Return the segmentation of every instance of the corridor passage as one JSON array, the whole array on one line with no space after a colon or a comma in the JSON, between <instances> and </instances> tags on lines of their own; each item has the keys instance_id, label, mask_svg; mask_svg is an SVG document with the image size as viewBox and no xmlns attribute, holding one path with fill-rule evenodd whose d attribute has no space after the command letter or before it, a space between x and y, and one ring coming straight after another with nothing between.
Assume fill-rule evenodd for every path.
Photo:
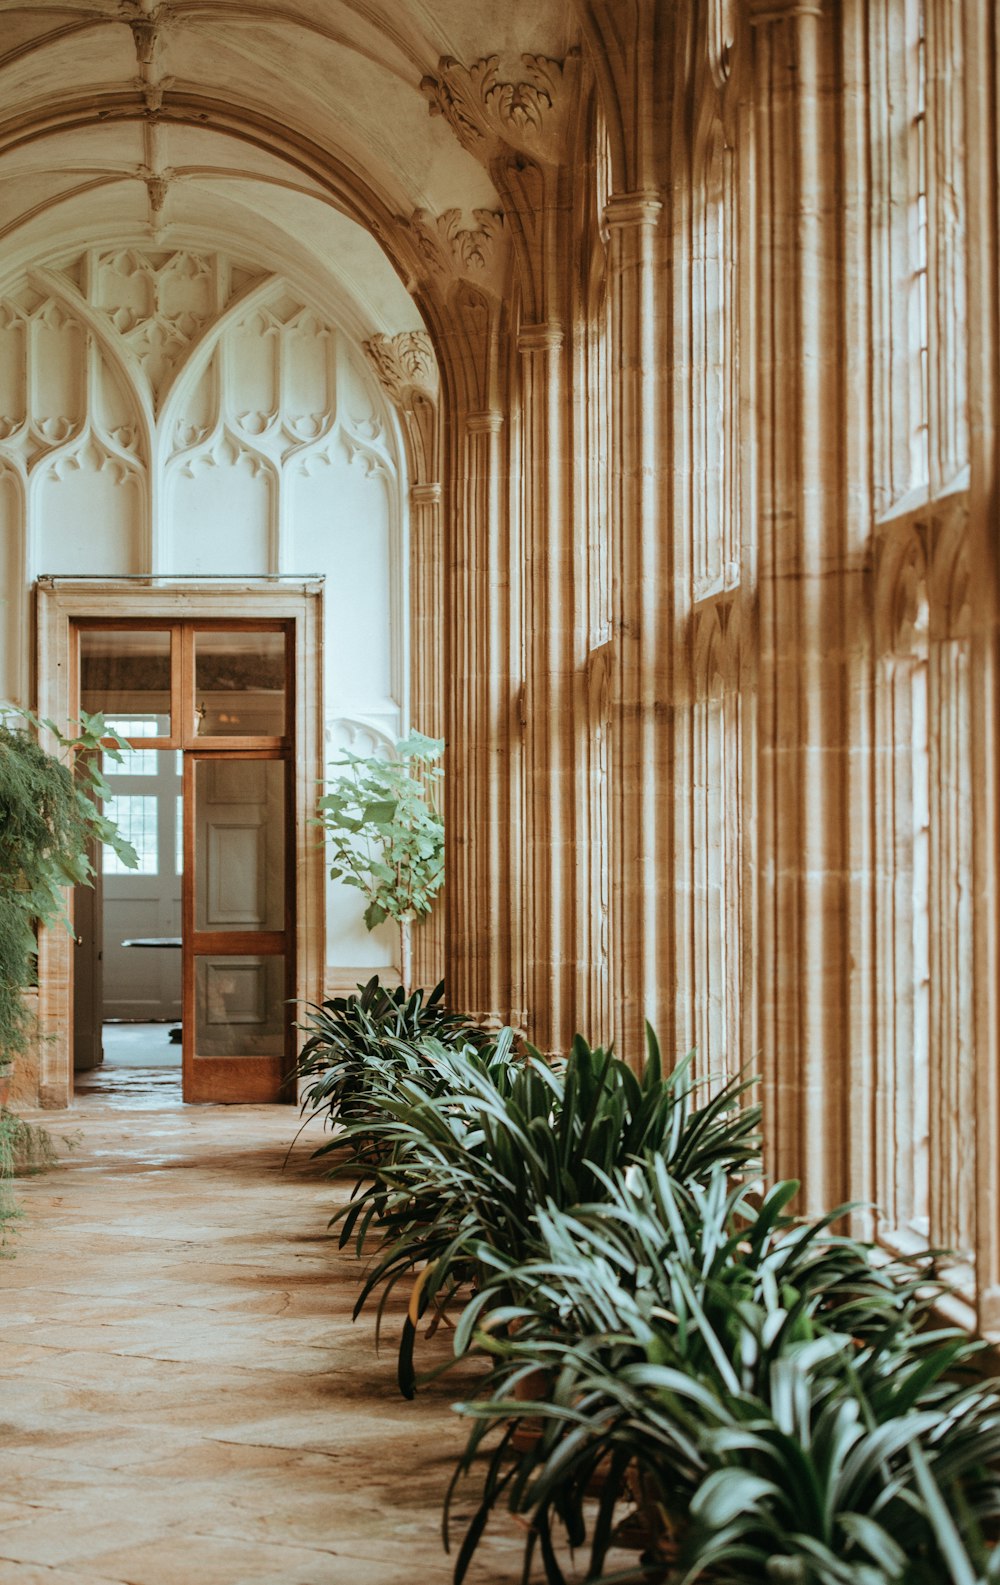
<instances>
[{"instance_id":1,"label":"corridor passage","mask_svg":"<svg viewBox=\"0 0 1000 1585\"><path fill-rule=\"evenodd\" d=\"M350 1321L360 1267L325 1235L326 1220L347 1189L331 1188L307 1163L319 1134L304 1136L284 1165L298 1117L290 1107L184 1107L133 1097L127 1108L110 1097L82 1098L71 1112L43 1114L62 1156L55 1170L17 1185L25 1216L13 1257L0 1263L0 1585L114 1582L133 1585L444 1585L452 1572L440 1542L440 1503L466 1427L448 1408L475 1378L451 1376L410 1404L399 1398L395 1383L396 1316L387 1318L384 1353L376 1356L371 1318ZM518 1578L519 1538L510 1530L490 1545L470 1579L500 1585Z\"/></svg>"}]
</instances>

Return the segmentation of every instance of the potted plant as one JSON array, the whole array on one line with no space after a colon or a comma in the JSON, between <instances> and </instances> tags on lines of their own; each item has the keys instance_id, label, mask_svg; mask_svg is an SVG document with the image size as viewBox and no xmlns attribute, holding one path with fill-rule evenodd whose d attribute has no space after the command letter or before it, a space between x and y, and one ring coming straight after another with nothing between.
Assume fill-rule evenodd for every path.
<instances>
[{"instance_id":1,"label":"potted plant","mask_svg":"<svg viewBox=\"0 0 1000 1585\"><path fill-rule=\"evenodd\" d=\"M412 1357L417 1321L429 1305L438 1313L472 1277L480 1289L472 1313L508 1302L503 1273L505 1262L526 1260L538 1247L539 1212L547 1205L577 1206L606 1198L608 1174L654 1152L676 1178L697 1183L718 1167L738 1173L756 1163L758 1108L739 1105L746 1083L736 1078L698 1107L688 1058L664 1076L658 1044L649 1030L647 1061L641 1079L611 1053L577 1037L566 1060L554 1068L536 1052L511 1063L509 1030L499 1036L496 1049L447 1048L426 1038L417 1047L434 1082L401 1074L378 1100L382 1118L366 1117L358 1132L382 1144L373 1182L341 1212L341 1244L378 1222L382 1239L361 1291L356 1314L378 1289L384 1296L400 1280L420 1271L401 1339L399 1383L408 1397L415 1387ZM350 1140L355 1125L347 1122L344 1135Z\"/></svg>"},{"instance_id":2,"label":"potted plant","mask_svg":"<svg viewBox=\"0 0 1000 1585\"><path fill-rule=\"evenodd\" d=\"M395 1073L415 1074L421 1070L413 1058L420 1039L431 1037L445 1045L486 1045L489 1036L463 1015L451 1012L444 1004L444 985L441 981L428 996L420 987L407 994L403 986L389 990L376 975L350 995L330 998L319 1005L310 1004L307 1018L300 1026L306 1034L295 1075L302 1084L302 1111L323 1115L326 1126L378 1115L380 1093L393 1090ZM335 1138L317 1151L317 1156L337 1147L343 1140Z\"/></svg>"},{"instance_id":3,"label":"potted plant","mask_svg":"<svg viewBox=\"0 0 1000 1585\"><path fill-rule=\"evenodd\" d=\"M369 931L391 918L400 929L402 985L408 988L411 974L410 924L428 913L444 878L444 824L435 799L444 772L437 763L444 751L444 741L413 732L396 742L393 758L345 753L332 767L341 771L317 802L317 820L331 841L331 876L362 892L368 901L363 918Z\"/></svg>"},{"instance_id":4,"label":"potted plant","mask_svg":"<svg viewBox=\"0 0 1000 1585\"><path fill-rule=\"evenodd\" d=\"M455 1479L479 1465L482 1495L459 1554L455 1578L462 1581L491 1512L501 1502L529 1520L527 1551L540 1547L549 1585L561 1585L552 1529L563 1526L571 1546L591 1545L589 1580L603 1578L610 1549L627 1544L644 1554L635 1569L613 1571L616 1579L732 1582L747 1585L783 1578L815 1585L902 1585L901 1561L913 1560L913 1582L945 1579L919 1473L922 1459L943 1482L968 1533L997 1510L1000 1400L988 1384L954 1379L977 1345L925 1327L932 1296L920 1262L873 1264L871 1247L829 1231L844 1207L818 1220L798 1221L783 1214L798 1184L777 1184L761 1201L718 1171L706 1184L678 1184L653 1156L643 1167L610 1176L608 1200L571 1213L551 1205L538 1216L542 1255L503 1274L523 1322L514 1338L491 1328L481 1340L497 1361L481 1401L459 1406L476 1421ZM511 1465L512 1418L528 1408L543 1432ZM517 1383L541 1365L549 1371L551 1394L527 1407L519 1398ZM482 1466L482 1439L492 1425L501 1437ZM592 1502L593 1475L604 1471L598 1506ZM459 1330L476 1321L471 1306ZM619 1503L634 1510L621 1523Z\"/></svg>"}]
</instances>

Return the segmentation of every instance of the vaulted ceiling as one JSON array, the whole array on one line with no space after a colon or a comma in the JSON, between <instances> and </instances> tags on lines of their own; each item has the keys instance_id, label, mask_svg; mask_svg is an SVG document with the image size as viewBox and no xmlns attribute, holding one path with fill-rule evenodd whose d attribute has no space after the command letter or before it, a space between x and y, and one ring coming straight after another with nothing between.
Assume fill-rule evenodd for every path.
<instances>
[{"instance_id":1,"label":"vaulted ceiling","mask_svg":"<svg viewBox=\"0 0 1000 1585\"><path fill-rule=\"evenodd\" d=\"M425 81L449 58L467 65L496 54L500 76L523 77L525 51L560 61L579 43L573 4L565 0L295 0L0 0L0 273L5 275L61 248L146 235L156 247L202 240L245 249L263 264L320 284L333 270L360 330L398 332L421 324L391 238L418 213L433 219L458 210L455 225L472 225L475 212L498 208L487 167L464 148L444 116L432 114Z\"/></svg>"}]
</instances>

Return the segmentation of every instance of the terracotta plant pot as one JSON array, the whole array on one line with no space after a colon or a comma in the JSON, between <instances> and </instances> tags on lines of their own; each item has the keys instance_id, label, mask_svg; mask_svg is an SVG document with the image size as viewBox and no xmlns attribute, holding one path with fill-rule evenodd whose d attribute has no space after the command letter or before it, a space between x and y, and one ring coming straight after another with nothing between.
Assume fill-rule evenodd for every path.
<instances>
[{"instance_id":1,"label":"terracotta plant pot","mask_svg":"<svg viewBox=\"0 0 1000 1585\"><path fill-rule=\"evenodd\" d=\"M538 1367L515 1384L513 1397L518 1401L531 1402L545 1401L550 1397L552 1384L552 1372ZM542 1436L543 1422L539 1416L526 1416L517 1423L510 1440L510 1446L517 1452L529 1452L534 1450Z\"/></svg>"}]
</instances>

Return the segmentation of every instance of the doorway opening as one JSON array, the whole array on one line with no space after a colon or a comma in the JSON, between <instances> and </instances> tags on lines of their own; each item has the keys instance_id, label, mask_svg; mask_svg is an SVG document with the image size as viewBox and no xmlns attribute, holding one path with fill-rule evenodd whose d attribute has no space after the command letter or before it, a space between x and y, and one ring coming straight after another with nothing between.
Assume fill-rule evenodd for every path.
<instances>
[{"instance_id":1,"label":"doorway opening","mask_svg":"<svg viewBox=\"0 0 1000 1585\"><path fill-rule=\"evenodd\" d=\"M108 718L170 717L154 738L129 737L131 747L181 753L185 857L182 869L181 935L202 952L200 974L203 1034L229 1033L227 1050L200 1051L185 1098L295 1102L294 1086L283 1079L283 1064L291 1064L295 1004L285 1008L281 1054L246 1051L259 1011L251 994L268 980L259 970L261 957L279 958L273 943L283 936L287 993L298 1005L321 1002L325 991L326 881L323 849L312 823L317 788L323 778L323 579L280 575L259 579L123 575L116 577L42 577L37 582L37 713L54 721L71 722L83 708L98 708L98 690ZM213 754L284 765L283 810L272 812L285 831L286 909L282 931L268 931L264 943L247 928L252 919L229 919L227 939L195 929L195 895L184 891L199 846L192 813L197 761L207 763ZM39 932L38 1017L43 1036L38 1048L37 1094L43 1107L66 1107L72 1099L77 997L74 993L83 970L73 940L60 924ZM285 718L278 732L241 714L252 688L208 688L213 675L241 670L234 656L211 650L239 630L285 635ZM244 809L218 805L218 831L203 831L203 851L212 841L215 855L225 860L214 872L244 888L243 894L218 896L230 913L248 913L245 870L239 855L254 843L245 799L264 774L258 766L237 789ZM118 632L118 655L133 653L114 677L88 665L95 692L83 687L83 634ZM89 906L103 911L103 898L82 890L75 900L78 929ZM182 1025L195 1032L184 999L196 996L195 973L185 985L182 949ZM101 1000L91 997L98 1017L91 1021L89 1039L99 1041ZM227 788L205 788L205 769L198 772L204 801ZM230 769L220 776L240 782L240 773ZM249 684L249 661L241 675ZM161 634L157 651L150 635Z\"/></svg>"},{"instance_id":2,"label":"doorway opening","mask_svg":"<svg viewBox=\"0 0 1000 1585\"><path fill-rule=\"evenodd\" d=\"M107 740L102 763L110 790L105 808L136 852L137 866L130 869L107 847L95 856L95 886L77 894L74 1003L74 1082L77 1089L114 1100L265 1101L287 1099L294 1058L295 899L294 790L294 625L276 620L116 620L94 618L71 624L79 708L101 713L126 748Z\"/></svg>"},{"instance_id":3,"label":"doorway opening","mask_svg":"<svg viewBox=\"0 0 1000 1585\"><path fill-rule=\"evenodd\" d=\"M103 755L102 768L111 790L104 809L136 851L137 869L128 869L109 846L92 854L95 885L78 890L76 899L74 1084L76 1092L116 1102L178 1104L182 1098L182 995L183 751L132 747ZM128 741L156 736L165 723L150 714L117 715L106 711L107 726Z\"/></svg>"}]
</instances>

